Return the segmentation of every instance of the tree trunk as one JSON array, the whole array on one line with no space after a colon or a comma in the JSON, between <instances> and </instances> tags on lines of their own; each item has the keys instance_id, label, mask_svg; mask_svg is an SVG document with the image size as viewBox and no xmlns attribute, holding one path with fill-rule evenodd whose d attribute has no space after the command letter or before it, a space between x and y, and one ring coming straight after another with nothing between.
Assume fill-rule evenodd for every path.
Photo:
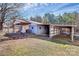
<instances>
[{"instance_id":1,"label":"tree trunk","mask_svg":"<svg viewBox=\"0 0 79 59\"><path fill-rule=\"evenodd\" d=\"M5 18L5 13L2 13L0 23L0 30L3 30L3 24L5 19L4 16Z\"/></svg>"},{"instance_id":2,"label":"tree trunk","mask_svg":"<svg viewBox=\"0 0 79 59\"><path fill-rule=\"evenodd\" d=\"M0 22L0 30L3 30L3 22Z\"/></svg>"}]
</instances>

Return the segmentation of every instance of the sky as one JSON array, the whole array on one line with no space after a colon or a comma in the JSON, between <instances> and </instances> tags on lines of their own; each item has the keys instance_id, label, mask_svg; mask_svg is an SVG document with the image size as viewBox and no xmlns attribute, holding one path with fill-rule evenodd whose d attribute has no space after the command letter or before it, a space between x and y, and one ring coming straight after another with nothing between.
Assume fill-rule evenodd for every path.
<instances>
[{"instance_id":1,"label":"sky","mask_svg":"<svg viewBox=\"0 0 79 59\"><path fill-rule=\"evenodd\" d=\"M74 12L76 12L74 11L79 12L79 3L29 3L25 4L25 6L21 9L20 13L24 18L28 18L32 16L33 17L38 16L42 16L46 13L52 13L56 15L62 14L66 12L69 13Z\"/></svg>"}]
</instances>

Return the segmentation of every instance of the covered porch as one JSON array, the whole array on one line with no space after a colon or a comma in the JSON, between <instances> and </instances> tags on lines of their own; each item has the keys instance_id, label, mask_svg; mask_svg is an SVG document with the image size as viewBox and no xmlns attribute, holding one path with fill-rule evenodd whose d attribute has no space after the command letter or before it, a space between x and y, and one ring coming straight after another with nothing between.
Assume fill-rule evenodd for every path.
<instances>
[{"instance_id":1,"label":"covered porch","mask_svg":"<svg viewBox=\"0 0 79 59\"><path fill-rule=\"evenodd\" d=\"M50 25L50 38L51 36L62 35L66 35L70 36L71 41L73 42L74 41L75 29L76 25L61 25L57 24L55 25Z\"/></svg>"}]
</instances>

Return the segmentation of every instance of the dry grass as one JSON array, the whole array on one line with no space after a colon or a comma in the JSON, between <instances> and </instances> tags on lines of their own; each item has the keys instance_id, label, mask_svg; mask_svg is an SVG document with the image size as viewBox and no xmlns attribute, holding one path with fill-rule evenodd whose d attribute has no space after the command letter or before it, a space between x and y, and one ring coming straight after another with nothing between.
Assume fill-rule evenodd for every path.
<instances>
[{"instance_id":1,"label":"dry grass","mask_svg":"<svg viewBox=\"0 0 79 59\"><path fill-rule=\"evenodd\" d=\"M26 38L26 39L12 40L11 40L0 42L0 55L27 55L31 56L29 55L34 56L42 56L40 55L44 56L45 54L45 56L49 55L47 56L54 55L79 55L79 47L77 46L63 44L59 44L57 43L44 40L33 38Z\"/></svg>"},{"instance_id":2,"label":"dry grass","mask_svg":"<svg viewBox=\"0 0 79 59\"><path fill-rule=\"evenodd\" d=\"M20 55L24 56L28 55L26 56L49 56L58 55L56 56L65 55L63 56L67 55L67 56L71 55L76 56L74 55L79 55L79 46L77 46L71 45L73 44L69 41L66 41L70 38L66 38L64 37L62 38L61 36L57 38L57 36L55 39L55 37L52 39L46 38L48 37L43 37L30 34L31 35L27 34L27 38L24 39L10 40L0 42L0 55L4 56L8 55L6 56L16 56L16 55L20 56ZM2 37L2 33L0 36ZM73 43L74 45L76 42ZM77 42L78 43L78 40Z\"/></svg>"}]
</instances>

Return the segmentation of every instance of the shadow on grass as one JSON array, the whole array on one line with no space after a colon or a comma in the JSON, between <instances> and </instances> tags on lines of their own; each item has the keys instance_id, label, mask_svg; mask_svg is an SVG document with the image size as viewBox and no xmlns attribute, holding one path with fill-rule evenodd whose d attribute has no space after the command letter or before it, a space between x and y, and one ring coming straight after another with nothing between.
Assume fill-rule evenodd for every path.
<instances>
[{"instance_id":1,"label":"shadow on grass","mask_svg":"<svg viewBox=\"0 0 79 59\"><path fill-rule=\"evenodd\" d=\"M66 35L57 35L53 37L52 37L50 41L62 44L69 44L70 46L71 42L72 44L70 36Z\"/></svg>"},{"instance_id":2,"label":"shadow on grass","mask_svg":"<svg viewBox=\"0 0 79 59\"><path fill-rule=\"evenodd\" d=\"M7 33L2 36L0 36L0 42L4 41L11 40L23 39L27 38L28 35L25 33L19 33L21 34L17 33Z\"/></svg>"},{"instance_id":3,"label":"shadow on grass","mask_svg":"<svg viewBox=\"0 0 79 59\"><path fill-rule=\"evenodd\" d=\"M7 33L3 36L13 39L22 39L27 38L28 34L27 36L27 33Z\"/></svg>"},{"instance_id":4,"label":"shadow on grass","mask_svg":"<svg viewBox=\"0 0 79 59\"><path fill-rule=\"evenodd\" d=\"M35 35L30 33L24 34L12 33L8 33L3 36L8 38L6 38L0 39L0 42L8 40L13 40L22 39L31 38L35 38L43 40L46 40L52 42L59 43L57 44L70 45L79 46L79 40L74 40L74 42L71 42L70 37L71 36L63 35L57 35L51 38L44 36Z\"/></svg>"},{"instance_id":5,"label":"shadow on grass","mask_svg":"<svg viewBox=\"0 0 79 59\"><path fill-rule=\"evenodd\" d=\"M74 40L74 42L71 41L70 36L66 35L57 35L51 38L42 36L38 36L36 35L33 37L40 39L45 40L56 43L66 45L70 45L79 46L79 40Z\"/></svg>"}]
</instances>

